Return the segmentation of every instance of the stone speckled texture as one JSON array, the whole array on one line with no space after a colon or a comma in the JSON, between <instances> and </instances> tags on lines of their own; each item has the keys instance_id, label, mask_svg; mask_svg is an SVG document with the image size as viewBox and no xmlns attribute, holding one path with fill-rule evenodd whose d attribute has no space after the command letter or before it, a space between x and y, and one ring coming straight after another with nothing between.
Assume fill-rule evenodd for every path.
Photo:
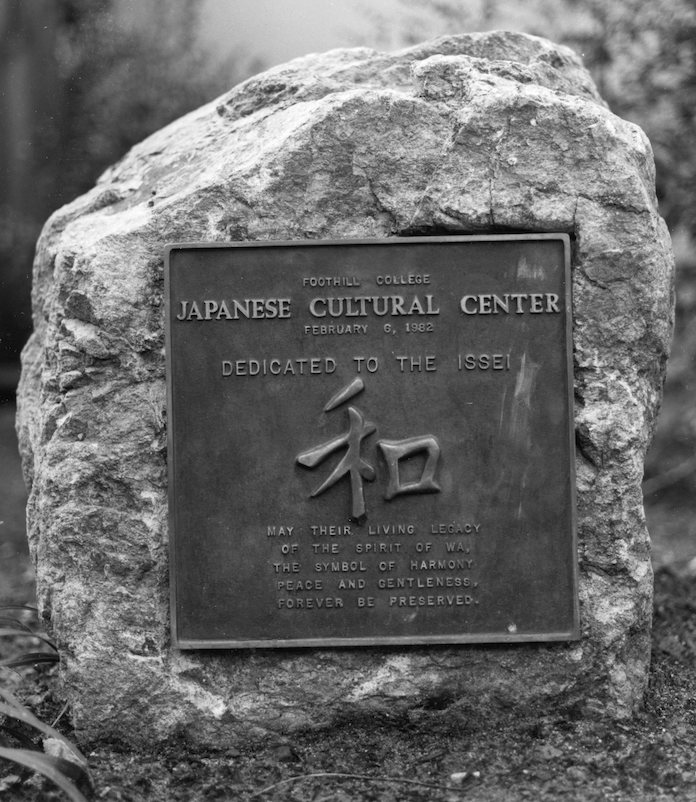
<instances>
[{"instance_id":1,"label":"stone speckled texture","mask_svg":"<svg viewBox=\"0 0 696 802\"><path fill-rule=\"evenodd\" d=\"M667 230L657 213L651 148L641 130L609 113L577 58L564 48L521 34L488 33L445 38L391 55L362 49L307 56L257 76L143 141L101 177L94 189L50 217L37 246L33 295L35 331L24 352L18 423L25 474L29 487L29 538L36 566L41 612L61 648L63 684L80 738L110 737L145 743L182 734L201 743L223 744L271 731L284 733L375 713L427 721L428 716L491 715L511 707L577 705L624 717L639 705L647 681L652 577L640 487L644 454L653 431L671 333L673 266ZM169 647L165 369L163 345L163 248L167 242L383 237L413 234L545 231L573 234L574 355L582 641L570 644L538 645L175 653Z\"/></svg>"}]
</instances>

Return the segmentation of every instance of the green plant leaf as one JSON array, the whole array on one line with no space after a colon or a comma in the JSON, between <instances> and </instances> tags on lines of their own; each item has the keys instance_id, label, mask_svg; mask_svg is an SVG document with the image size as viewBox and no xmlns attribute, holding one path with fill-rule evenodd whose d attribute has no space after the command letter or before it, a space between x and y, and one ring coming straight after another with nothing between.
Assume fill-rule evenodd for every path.
<instances>
[{"instance_id":1,"label":"green plant leaf","mask_svg":"<svg viewBox=\"0 0 696 802\"><path fill-rule=\"evenodd\" d=\"M0 747L0 757L17 764L31 769L49 779L68 795L72 802L88 802L87 798L83 795L74 783L62 772L65 761L38 753L31 750Z\"/></svg>"}]
</instances>

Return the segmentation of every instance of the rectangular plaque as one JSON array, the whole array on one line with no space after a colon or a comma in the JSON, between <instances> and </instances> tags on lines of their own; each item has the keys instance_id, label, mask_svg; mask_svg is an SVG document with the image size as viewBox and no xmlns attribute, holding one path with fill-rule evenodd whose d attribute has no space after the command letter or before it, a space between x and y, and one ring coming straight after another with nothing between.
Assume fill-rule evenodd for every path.
<instances>
[{"instance_id":1,"label":"rectangular plaque","mask_svg":"<svg viewBox=\"0 0 696 802\"><path fill-rule=\"evenodd\" d=\"M167 249L166 274L172 620L174 644L180 648L228 648L571 640L578 637L574 488L569 240L566 234L512 236L464 236L355 241L254 242L229 245L173 245Z\"/></svg>"}]
</instances>

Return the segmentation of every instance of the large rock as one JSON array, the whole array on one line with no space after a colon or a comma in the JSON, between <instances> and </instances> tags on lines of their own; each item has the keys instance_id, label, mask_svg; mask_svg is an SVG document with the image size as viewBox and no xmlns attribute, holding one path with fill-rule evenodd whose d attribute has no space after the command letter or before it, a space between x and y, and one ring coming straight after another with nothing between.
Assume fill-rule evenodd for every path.
<instances>
[{"instance_id":1,"label":"large rock","mask_svg":"<svg viewBox=\"0 0 696 802\"><path fill-rule=\"evenodd\" d=\"M475 712L488 716L511 705L578 704L622 717L639 706L648 674L652 578L640 487L644 454L654 428L671 331L673 265L666 228L657 213L651 148L641 130L610 113L574 54L529 35L492 33L443 38L393 55L361 49L309 56L263 73L148 138L102 176L93 190L51 216L39 241L34 274L34 333L26 348L19 400L19 432L29 496L29 541L36 565L40 608L60 647L64 688L82 739L110 736L146 742L178 734L219 745L255 733L314 727L373 711L422 717ZM163 347L163 247L170 241L279 240L512 231L569 233L574 237L573 260L575 402L582 640L570 644L259 652L176 652L169 647L165 366Z\"/></svg>"}]
</instances>

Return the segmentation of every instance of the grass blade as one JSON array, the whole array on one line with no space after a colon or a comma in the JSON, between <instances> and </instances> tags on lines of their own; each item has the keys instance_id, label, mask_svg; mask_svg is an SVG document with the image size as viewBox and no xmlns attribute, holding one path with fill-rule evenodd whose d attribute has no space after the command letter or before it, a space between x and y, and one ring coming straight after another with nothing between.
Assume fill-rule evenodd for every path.
<instances>
[{"instance_id":1,"label":"grass blade","mask_svg":"<svg viewBox=\"0 0 696 802\"><path fill-rule=\"evenodd\" d=\"M25 653L15 658L10 658L0 661L0 665L9 668L15 668L35 665L41 663L55 663L59 662L59 658L56 653L46 652L32 652L30 653Z\"/></svg>"},{"instance_id":2,"label":"grass blade","mask_svg":"<svg viewBox=\"0 0 696 802\"><path fill-rule=\"evenodd\" d=\"M33 631L27 627L23 627L22 629L15 629L11 627L0 628L0 637L33 637L45 643L57 652L57 648L51 639L46 635L42 633Z\"/></svg>"},{"instance_id":3,"label":"grass blade","mask_svg":"<svg viewBox=\"0 0 696 802\"><path fill-rule=\"evenodd\" d=\"M0 733L4 733L19 742L19 747L33 750L37 749L36 745L27 734L8 722L6 723L0 724ZM3 745L3 740L6 744L7 739L3 737L0 741L0 745Z\"/></svg>"},{"instance_id":4,"label":"grass blade","mask_svg":"<svg viewBox=\"0 0 696 802\"><path fill-rule=\"evenodd\" d=\"M20 632L33 633L29 626L18 619L13 617L4 616L0 616L0 624L12 629L15 634L19 634Z\"/></svg>"},{"instance_id":5,"label":"grass blade","mask_svg":"<svg viewBox=\"0 0 696 802\"><path fill-rule=\"evenodd\" d=\"M71 754L75 755L75 762L87 768L88 762L84 756L71 741L54 728L37 718L8 691L4 689L0 688L0 695L6 700L5 703L0 703L0 713L23 722L33 727L49 737L53 738L62 742L67 748Z\"/></svg>"},{"instance_id":6,"label":"grass blade","mask_svg":"<svg viewBox=\"0 0 696 802\"><path fill-rule=\"evenodd\" d=\"M82 794L76 786L61 770L62 761L31 750L0 747L0 757L35 771L46 777L66 793L73 802L88 802L87 798Z\"/></svg>"}]
</instances>

